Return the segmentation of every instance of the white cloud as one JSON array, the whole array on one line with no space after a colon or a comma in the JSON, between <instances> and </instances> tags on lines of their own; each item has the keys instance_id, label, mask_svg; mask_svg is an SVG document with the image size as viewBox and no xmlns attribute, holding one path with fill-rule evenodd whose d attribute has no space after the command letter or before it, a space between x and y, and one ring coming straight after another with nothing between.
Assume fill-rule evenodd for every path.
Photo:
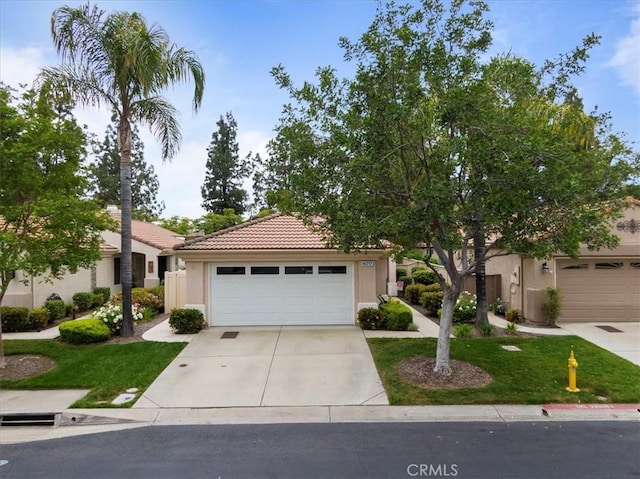
<instances>
[{"instance_id":1,"label":"white cloud","mask_svg":"<svg viewBox=\"0 0 640 479\"><path fill-rule=\"evenodd\" d=\"M632 87L636 94L640 97L640 4L634 10L635 18L631 21L629 33L617 42L614 55L609 62L609 65L615 68L622 82Z\"/></svg>"},{"instance_id":2,"label":"white cloud","mask_svg":"<svg viewBox=\"0 0 640 479\"><path fill-rule=\"evenodd\" d=\"M21 84L25 84L31 86L41 68L48 64L46 59L47 55L47 51L41 48L33 47L14 48L0 47L0 80L6 84L16 88Z\"/></svg>"}]
</instances>

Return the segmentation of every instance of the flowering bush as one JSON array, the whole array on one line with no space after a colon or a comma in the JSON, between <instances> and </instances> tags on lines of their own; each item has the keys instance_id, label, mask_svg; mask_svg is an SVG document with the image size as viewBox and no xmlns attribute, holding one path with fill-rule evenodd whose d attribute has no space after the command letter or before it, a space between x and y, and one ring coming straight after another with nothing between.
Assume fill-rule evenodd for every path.
<instances>
[{"instance_id":1,"label":"flowering bush","mask_svg":"<svg viewBox=\"0 0 640 479\"><path fill-rule=\"evenodd\" d=\"M109 328L112 334L119 334L122 324L123 317L122 310L122 303L110 303L100 308L93 313L93 317L105 323ZM132 313L134 322L144 319L144 309L138 303L132 304Z\"/></svg>"},{"instance_id":2,"label":"flowering bush","mask_svg":"<svg viewBox=\"0 0 640 479\"><path fill-rule=\"evenodd\" d=\"M467 292L462 292L459 297L454 308L453 317L453 322L456 323L474 321L476 313L477 300L475 295Z\"/></svg>"}]
</instances>

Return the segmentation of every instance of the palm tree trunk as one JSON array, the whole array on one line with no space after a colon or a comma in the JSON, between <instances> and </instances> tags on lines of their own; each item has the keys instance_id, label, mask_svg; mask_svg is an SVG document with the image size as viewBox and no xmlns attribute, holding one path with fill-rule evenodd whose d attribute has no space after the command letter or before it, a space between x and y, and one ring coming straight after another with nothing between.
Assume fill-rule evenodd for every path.
<instances>
[{"instance_id":1,"label":"palm tree trunk","mask_svg":"<svg viewBox=\"0 0 640 479\"><path fill-rule=\"evenodd\" d=\"M132 251L131 210L132 206L131 187L131 130L129 120L123 115L120 120L119 128L120 158L121 200L121 276L123 319L121 330L121 335L125 337L133 336L132 297Z\"/></svg>"}]
</instances>

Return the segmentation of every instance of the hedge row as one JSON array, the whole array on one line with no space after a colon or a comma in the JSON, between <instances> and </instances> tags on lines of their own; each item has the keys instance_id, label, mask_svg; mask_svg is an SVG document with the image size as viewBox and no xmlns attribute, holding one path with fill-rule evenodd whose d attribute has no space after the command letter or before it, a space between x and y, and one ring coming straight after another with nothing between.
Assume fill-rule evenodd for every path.
<instances>
[{"instance_id":1,"label":"hedge row","mask_svg":"<svg viewBox=\"0 0 640 479\"><path fill-rule=\"evenodd\" d=\"M363 308L358 313L358 321L362 329L367 329L372 330L383 329L401 331L408 330L413 321L413 315L411 309L402 303L394 301L395 302L384 303L379 306L379 309L373 308Z\"/></svg>"}]
</instances>

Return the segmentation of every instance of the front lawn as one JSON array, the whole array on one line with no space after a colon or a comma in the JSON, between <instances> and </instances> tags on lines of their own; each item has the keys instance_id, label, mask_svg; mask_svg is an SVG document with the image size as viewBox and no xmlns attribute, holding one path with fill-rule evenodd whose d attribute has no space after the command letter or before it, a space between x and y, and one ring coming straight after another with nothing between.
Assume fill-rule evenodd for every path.
<instances>
[{"instance_id":1,"label":"front lawn","mask_svg":"<svg viewBox=\"0 0 640 479\"><path fill-rule=\"evenodd\" d=\"M36 354L46 356L56 360L57 366L53 370L37 376L16 380L0 380L0 388L11 389L92 389L89 394L71 406L79 408L102 407L119 407L109 404L114 398L129 388L138 388L141 394L186 345L186 343L137 342L124 344L111 344L80 346L69 345L55 340L5 340L4 345L5 355L18 354ZM120 407L129 407L136 401L132 401Z\"/></svg>"},{"instance_id":2,"label":"front lawn","mask_svg":"<svg viewBox=\"0 0 640 479\"><path fill-rule=\"evenodd\" d=\"M456 404L534 404L557 403L631 403L640 402L640 367L578 337L572 336L558 337L451 339L451 358L470 363L482 368L493 377L493 383L481 388L453 389L425 389L411 385L398 374L395 367L400 360L414 356L435 357L436 338L406 339L372 338L367 340L391 405ZM569 393L564 389L568 384L568 359L572 345L579 365L577 372L577 387L582 390L578 393ZM512 352L502 349L500 345L515 345L522 351Z\"/></svg>"}]
</instances>

